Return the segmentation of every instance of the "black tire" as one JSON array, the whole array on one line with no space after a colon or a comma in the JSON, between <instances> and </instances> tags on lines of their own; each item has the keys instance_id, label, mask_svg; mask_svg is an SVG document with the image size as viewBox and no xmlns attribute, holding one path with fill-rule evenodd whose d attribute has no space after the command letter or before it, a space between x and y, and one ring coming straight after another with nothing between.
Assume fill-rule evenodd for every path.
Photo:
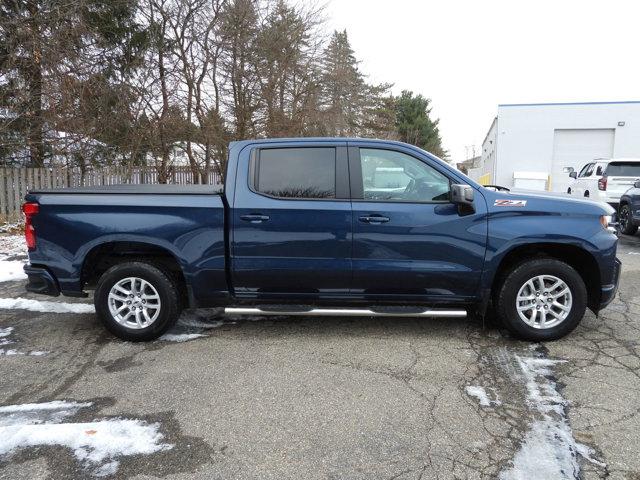
<instances>
[{"instance_id":1,"label":"black tire","mask_svg":"<svg viewBox=\"0 0 640 480\"><path fill-rule=\"evenodd\" d=\"M568 188L568 189L567 193L570 194L572 194L572 192L571 188Z\"/></svg>"},{"instance_id":2,"label":"black tire","mask_svg":"<svg viewBox=\"0 0 640 480\"><path fill-rule=\"evenodd\" d=\"M98 317L108 331L121 339L133 342L155 340L175 324L180 313L178 289L170 277L157 267L149 263L141 262L126 262L114 266L109 269L100 277L95 291L94 302ZM160 311L154 321L144 328L130 328L120 323L112 316L109 306L109 295L113 287L119 282L130 277L134 277L145 280L156 290L160 300Z\"/></svg>"},{"instance_id":3,"label":"black tire","mask_svg":"<svg viewBox=\"0 0 640 480\"><path fill-rule=\"evenodd\" d=\"M583 196L588 198L590 195L589 196L589 191L587 191L583 194L585 195Z\"/></svg>"},{"instance_id":4,"label":"black tire","mask_svg":"<svg viewBox=\"0 0 640 480\"><path fill-rule=\"evenodd\" d=\"M545 341L559 339L574 330L583 318L587 305L587 292L585 284L578 272L571 266L561 261L549 258L541 258L526 261L515 266L506 276L500 286L495 299L495 303L498 316L503 325L514 335L519 338L532 341ZM565 283L570 289L572 303L568 315L557 325L544 329L536 328L528 324L519 316L516 306L516 299L519 291L527 281L539 275L550 275L556 277Z\"/></svg>"},{"instance_id":5,"label":"black tire","mask_svg":"<svg viewBox=\"0 0 640 480\"><path fill-rule=\"evenodd\" d=\"M633 224L630 208L628 204L621 204L619 211L619 228L621 233L628 235L634 235L638 230L638 226Z\"/></svg>"}]
</instances>

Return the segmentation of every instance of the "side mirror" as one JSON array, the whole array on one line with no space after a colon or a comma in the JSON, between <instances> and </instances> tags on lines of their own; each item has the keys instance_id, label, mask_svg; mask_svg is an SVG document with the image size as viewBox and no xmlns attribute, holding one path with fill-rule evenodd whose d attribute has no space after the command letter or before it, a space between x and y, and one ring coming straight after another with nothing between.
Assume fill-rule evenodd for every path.
<instances>
[{"instance_id":1,"label":"side mirror","mask_svg":"<svg viewBox=\"0 0 640 480\"><path fill-rule=\"evenodd\" d=\"M573 171L574 172L570 172L569 176L572 178L576 179L577 177L577 172Z\"/></svg>"},{"instance_id":2,"label":"side mirror","mask_svg":"<svg viewBox=\"0 0 640 480\"><path fill-rule=\"evenodd\" d=\"M573 167L563 167L563 168L562 172L565 173L569 173L569 174L575 171Z\"/></svg>"},{"instance_id":3,"label":"side mirror","mask_svg":"<svg viewBox=\"0 0 640 480\"><path fill-rule=\"evenodd\" d=\"M639 179L634 182L634 188L639 188L640 190L640 179Z\"/></svg>"},{"instance_id":4,"label":"side mirror","mask_svg":"<svg viewBox=\"0 0 640 480\"><path fill-rule=\"evenodd\" d=\"M453 203L460 205L473 205L474 195L474 191L472 187L468 185L464 184L452 184L450 192L450 198Z\"/></svg>"}]
</instances>

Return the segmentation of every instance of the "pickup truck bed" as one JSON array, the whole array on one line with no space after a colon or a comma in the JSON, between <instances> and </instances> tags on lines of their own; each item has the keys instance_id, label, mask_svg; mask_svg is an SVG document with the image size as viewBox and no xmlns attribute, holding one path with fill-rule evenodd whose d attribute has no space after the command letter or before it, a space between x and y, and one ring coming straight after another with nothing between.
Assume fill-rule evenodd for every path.
<instances>
[{"instance_id":1,"label":"pickup truck bed","mask_svg":"<svg viewBox=\"0 0 640 480\"><path fill-rule=\"evenodd\" d=\"M209 185L115 185L106 186L43 190L34 190L27 195L27 201L39 203L39 213L32 221L38 236L38 248L30 252L30 266L26 273L34 280L28 288L35 292L73 296L82 295L83 288L93 288L101 274L112 262L132 256L160 263L185 282L184 302L197 306L210 304L220 297L228 297L225 269L224 200L220 193L220 188ZM54 278L50 281L34 281L42 274L42 268Z\"/></svg>"},{"instance_id":2,"label":"pickup truck bed","mask_svg":"<svg viewBox=\"0 0 640 480\"><path fill-rule=\"evenodd\" d=\"M119 185L109 185L86 187L78 187L59 189L42 189L32 190L28 193L35 194L89 194L130 195L203 195L222 194L224 185L181 185L159 184L121 184Z\"/></svg>"}]
</instances>

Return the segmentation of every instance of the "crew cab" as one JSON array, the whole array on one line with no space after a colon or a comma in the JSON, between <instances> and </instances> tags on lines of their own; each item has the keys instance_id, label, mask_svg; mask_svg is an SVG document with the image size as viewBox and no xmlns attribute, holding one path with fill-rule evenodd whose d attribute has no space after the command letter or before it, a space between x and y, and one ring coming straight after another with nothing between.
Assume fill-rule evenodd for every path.
<instances>
[{"instance_id":1,"label":"crew cab","mask_svg":"<svg viewBox=\"0 0 640 480\"><path fill-rule=\"evenodd\" d=\"M579 172L571 171L570 176L575 179L568 189L569 194L591 198L609 203L616 209L619 205L621 195L633 185L635 180L640 177L640 158L620 158L608 160L599 160L586 164Z\"/></svg>"},{"instance_id":2,"label":"crew cab","mask_svg":"<svg viewBox=\"0 0 640 480\"><path fill-rule=\"evenodd\" d=\"M586 200L486 189L428 152L401 142L336 138L241 140L230 144L225 185L220 189L213 186L136 185L30 191L24 206L30 263L25 267L29 291L52 295L84 296L93 289L97 315L110 332L128 341L152 340L168 330L184 307L224 307L228 314L450 317L495 315L515 336L536 341L556 339L575 329L588 307L596 313L613 300L621 268L616 256L617 238L608 224L614 209L607 205Z\"/></svg>"}]
</instances>

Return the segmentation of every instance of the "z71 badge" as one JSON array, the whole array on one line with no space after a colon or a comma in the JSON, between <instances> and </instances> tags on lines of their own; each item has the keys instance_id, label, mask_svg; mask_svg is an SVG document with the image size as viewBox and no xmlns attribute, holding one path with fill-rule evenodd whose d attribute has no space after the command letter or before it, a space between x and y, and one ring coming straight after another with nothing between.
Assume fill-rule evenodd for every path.
<instances>
[{"instance_id":1,"label":"z71 badge","mask_svg":"<svg viewBox=\"0 0 640 480\"><path fill-rule=\"evenodd\" d=\"M497 199L494 203L494 206L503 207L522 207L526 206L527 201L525 200L502 199L501 199Z\"/></svg>"}]
</instances>

